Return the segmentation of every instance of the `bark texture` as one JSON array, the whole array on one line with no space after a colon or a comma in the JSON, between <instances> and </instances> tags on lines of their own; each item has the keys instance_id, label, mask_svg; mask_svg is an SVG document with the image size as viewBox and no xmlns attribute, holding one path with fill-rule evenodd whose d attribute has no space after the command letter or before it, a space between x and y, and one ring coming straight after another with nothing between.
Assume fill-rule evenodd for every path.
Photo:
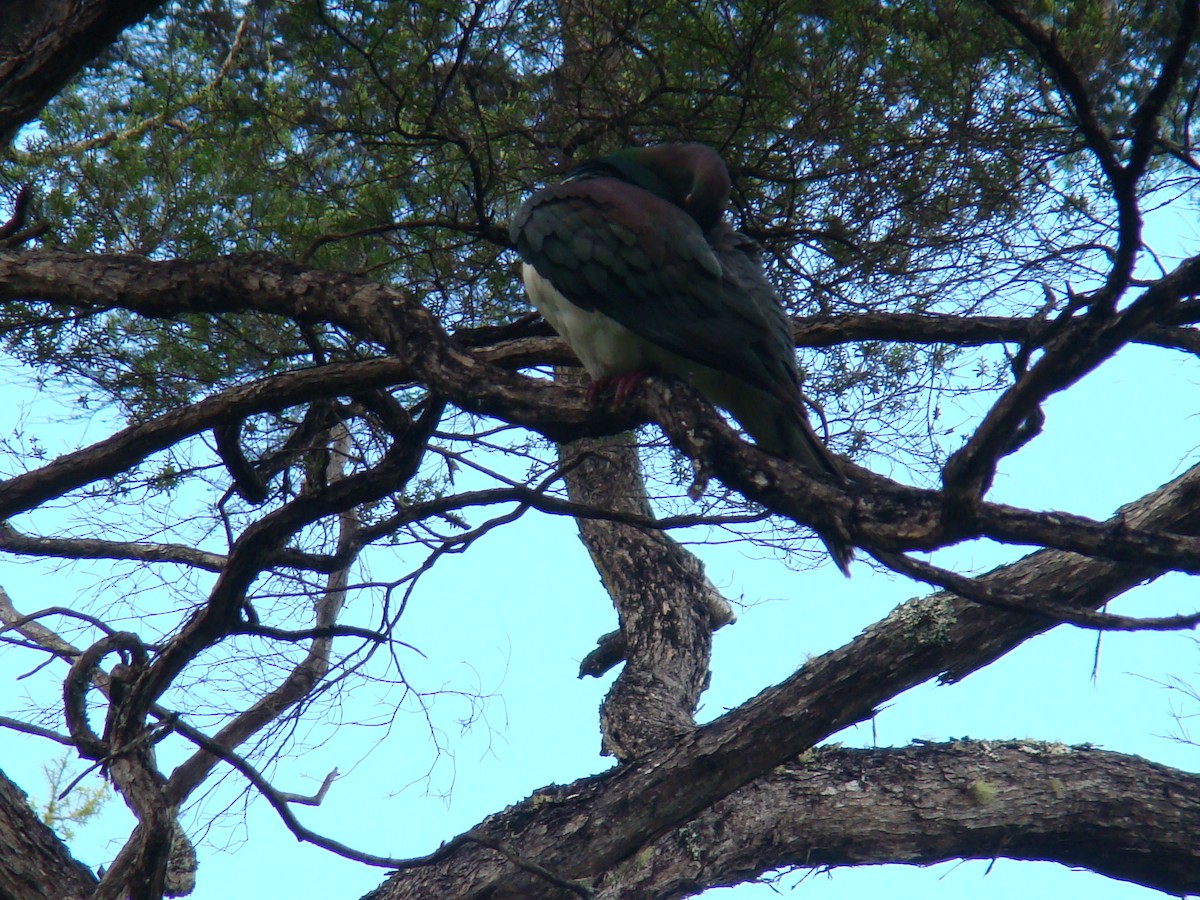
<instances>
[{"instance_id":1,"label":"bark texture","mask_svg":"<svg viewBox=\"0 0 1200 900\"><path fill-rule=\"evenodd\" d=\"M28 803L25 794L0 771L0 859L0 898L15 900L84 900L91 897L98 882L91 871L72 857L67 848L51 829L42 823Z\"/></svg>"},{"instance_id":2,"label":"bark texture","mask_svg":"<svg viewBox=\"0 0 1200 900\"><path fill-rule=\"evenodd\" d=\"M601 708L602 749L620 759L631 759L694 728L693 712L707 683L712 631L716 624L709 610L724 601L704 575L701 562L663 532L609 521L580 518L578 531L619 613L625 664ZM635 442L630 435L621 438L585 439L562 445L560 453L571 498L588 505L651 518Z\"/></svg>"},{"instance_id":3,"label":"bark texture","mask_svg":"<svg viewBox=\"0 0 1200 900\"><path fill-rule=\"evenodd\" d=\"M1200 850L1193 839L1200 824L1200 778L1128 755L1028 741L998 743L966 742L880 750L818 750L786 764L730 795L691 821L664 836L606 877L596 897L685 898L703 887L741 882L775 867L813 868L890 863L925 865L958 858L1050 860L1176 894L1200 891Z\"/></svg>"},{"instance_id":4,"label":"bark texture","mask_svg":"<svg viewBox=\"0 0 1200 900\"><path fill-rule=\"evenodd\" d=\"M699 697L707 683L712 629L724 623L709 613L727 605L703 575L703 564L662 531L609 521L579 518L579 534L618 612L624 667L601 705L600 724L602 752L627 761L692 730ZM628 48L611 53L613 26L596 9L577 0L558 0L558 10L562 25L563 57L554 74L552 117L564 119L573 115L600 116L612 113L613 98L603 87L619 77L628 61ZM635 440L629 432L560 444L559 455L570 499L585 505L653 520ZM588 380L578 369L557 369L559 381L578 385Z\"/></svg>"},{"instance_id":5,"label":"bark texture","mask_svg":"<svg viewBox=\"0 0 1200 900\"><path fill-rule=\"evenodd\" d=\"M951 680L983 666L1056 623L1045 616L999 611L941 593L905 604L844 647L814 659L792 677L676 743L603 775L544 791L477 826L427 859L415 861L372 896L378 900L417 897L555 897L567 895L543 876L530 875L530 867L591 887L601 883L610 869L637 859L649 848L740 789L755 782L845 726L870 717L878 705L933 676ZM1154 570L1043 550L980 579L1085 608L1095 608L1133 585L1154 577ZM1115 519L1135 524L1195 530L1200 509L1200 466L1122 510ZM1200 798L1192 776L1183 776L1178 788L1183 806L1190 809ZM1196 862L1177 859L1181 880L1200 878ZM929 825L918 817L911 819L909 840L917 841ZM759 870L790 863L790 858L762 858ZM754 835L732 830L730 841L754 842ZM952 856L982 852L976 850L942 853ZM827 788L840 794L846 782ZM987 778L978 790L988 795Z\"/></svg>"},{"instance_id":6,"label":"bark texture","mask_svg":"<svg viewBox=\"0 0 1200 900\"><path fill-rule=\"evenodd\" d=\"M1049 859L1180 895L1200 890L1200 852L1192 838L1200 824L1200 777L1118 753L1037 742L958 742L883 750L826 749L809 752L780 765L604 869L590 870L575 857L564 856L556 867L527 856L490 823L485 836L469 833L367 896L367 900L413 900L432 897L543 898L591 897L600 900L688 897L709 887L739 883L775 868L906 863L924 865L956 858ZM598 828L573 802L591 786L582 782L539 793L501 816L509 827L523 827L530 806L543 808L542 823L574 845L575 833Z\"/></svg>"},{"instance_id":7,"label":"bark texture","mask_svg":"<svg viewBox=\"0 0 1200 900\"><path fill-rule=\"evenodd\" d=\"M0 0L0 19L5 25L0 31L0 145L7 144L22 125L33 119L47 102L88 62L109 46L124 29L144 18L150 11L162 5L160 0Z\"/></svg>"}]
</instances>

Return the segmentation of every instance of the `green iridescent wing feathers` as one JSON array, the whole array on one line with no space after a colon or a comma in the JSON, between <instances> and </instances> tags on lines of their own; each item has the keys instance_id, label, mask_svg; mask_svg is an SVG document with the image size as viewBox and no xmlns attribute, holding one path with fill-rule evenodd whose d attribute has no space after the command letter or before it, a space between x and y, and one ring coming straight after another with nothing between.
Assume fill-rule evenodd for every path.
<instances>
[{"instance_id":1,"label":"green iridescent wing feathers","mask_svg":"<svg viewBox=\"0 0 1200 900\"><path fill-rule=\"evenodd\" d=\"M748 290L744 271L739 285L721 263L717 253L740 254L729 230L724 250L716 253L694 219L679 207L633 185L611 178L590 178L548 187L530 197L514 218L510 231L520 255L577 307L603 313L641 337L676 354L716 370L729 373L772 393L789 374L779 370L780 346L790 355L790 336L775 293L762 275L759 293ZM774 346L763 347L764 338Z\"/></svg>"}]
</instances>

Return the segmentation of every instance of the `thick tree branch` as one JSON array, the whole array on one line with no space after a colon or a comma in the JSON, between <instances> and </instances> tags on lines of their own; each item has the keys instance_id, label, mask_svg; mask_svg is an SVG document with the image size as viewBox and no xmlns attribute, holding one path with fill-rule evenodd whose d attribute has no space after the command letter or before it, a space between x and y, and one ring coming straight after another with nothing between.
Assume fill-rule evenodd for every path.
<instances>
[{"instance_id":1,"label":"thick tree branch","mask_svg":"<svg viewBox=\"0 0 1200 900\"><path fill-rule=\"evenodd\" d=\"M771 511L803 523L815 522L825 529L843 529L858 546L893 552L915 549L932 549L979 536L1019 545L1040 544L1084 554L1190 572L1200 571L1200 537L1117 518L1101 522L1061 512L1034 512L984 501L954 517L945 515L941 492L906 487L867 470L849 465L855 483L848 491L824 482L738 438L721 418L685 385L651 379L639 391L634 400L646 404L647 418L659 421L672 442L689 457L701 461L709 474Z\"/></svg>"},{"instance_id":2,"label":"thick tree branch","mask_svg":"<svg viewBox=\"0 0 1200 900\"><path fill-rule=\"evenodd\" d=\"M474 830L507 842L515 851L565 878L595 878L734 791L845 726L870 717L879 704L934 676L953 681L987 664L1053 624L1043 617L988 609L943 593L904 605L845 646L813 660L791 678L669 747L594 779L543 792L515 808L499 822L490 820ZM982 577L984 583L1013 594L1044 597L1053 602L1092 610L1159 573L1155 569L1092 559L1058 551L1040 551ZM496 870L477 849L456 839L430 858L414 861L373 896L381 899L413 896L405 882L443 885L446 897L536 896L531 883L507 870ZM1183 532L1200 530L1200 470L1199 466L1117 514L1135 526L1166 527Z\"/></svg>"},{"instance_id":3,"label":"thick tree branch","mask_svg":"<svg viewBox=\"0 0 1200 900\"><path fill-rule=\"evenodd\" d=\"M777 867L817 868L890 863L925 865L957 858L1051 860L1177 895L1200 891L1200 851L1191 837L1200 825L1200 777L1117 753L1029 741L1013 742L972 742L877 750L826 749L803 755L739 790L662 838L605 877L597 898L673 898L690 896L703 887L736 883Z\"/></svg>"},{"instance_id":4,"label":"thick tree branch","mask_svg":"<svg viewBox=\"0 0 1200 900\"><path fill-rule=\"evenodd\" d=\"M38 296L91 308L108 302L147 315L246 310L336 322L402 356L408 373L463 408L531 428L555 440L619 432L651 418L660 418L681 448L691 456L708 459L724 482L776 511L838 533L851 528L853 543L885 550L929 549L969 537L992 536L1010 542L1050 542L1061 548L1200 568L1200 541L1152 535L1134 536L1117 527L1105 535L1087 533L1086 519L1071 522L1053 514L1015 515L977 500L1014 430L1046 396L1074 382L1117 348L1200 289L1200 258L1192 259L1152 285L1121 314L1106 319L1090 316L1069 324L1048 347L1043 357L998 401L968 443L947 464L945 482L953 489L950 503L936 492L915 490L861 471L855 497L734 439L718 418L685 401L673 411L661 403L629 402L620 410L590 407L580 392L507 372L455 347L428 311L404 294L355 277L312 271L256 256L191 263L46 252L0 253L0 298ZM0 515L10 508L0 488ZM32 493L16 506L24 509Z\"/></svg>"},{"instance_id":5,"label":"thick tree branch","mask_svg":"<svg viewBox=\"0 0 1200 900\"><path fill-rule=\"evenodd\" d=\"M714 617L709 610L725 602L704 575L702 563L661 530L583 516L577 518L580 536L619 614L626 664L601 706L602 751L625 760L642 754L694 728L693 714L707 680ZM559 456L570 498L578 503L652 521L636 445L630 433L613 438L580 440L560 445Z\"/></svg>"},{"instance_id":6,"label":"thick tree branch","mask_svg":"<svg viewBox=\"0 0 1200 900\"><path fill-rule=\"evenodd\" d=\"M23 792L0 771L0 846L5 850L0 855L0 896L22 900L90 900L98 881L90 870L73 858L67 848L51 829L42 822L29 804Z\"/></svg>"},{"instance_id":7,"label":"thick tree branch","mask_svg":"<svg viewBox=\"0 0 1200 900\"><path fill-rule=\"evenodd\" d=\"M138 22L152 10L162 5L162 0L13 0L4 4L5 26L0 35L0 144L7 144L20 126L33 119L47 102L59 92L80 68L108 46L126 28Z\"/></svg>"},{"instance_id":8,"label":"thick tree branch","mask_svg":"<svg viewBox=\"0 0 1200 900\"><path fill-rule=\"evenodd\" d=\"M211 314L252 310L304 322L323 321L344 327L361 339L384 347L394 359L406 362L409 380L419 381L462 408L524 424L555 440L618 432L637 423L627 412L592 409L581 403L546 406L544 384L491 365L454 345L434 315L409 293L351 275L308 269L257 253L203 261L155 261L133 256L95 256L54 251L0 252L0 302L36 298L93 312L120 308L152 318L170 318L186 313ZM0 494L0 510L7 509Z\"/></svg>"}]
</instances>

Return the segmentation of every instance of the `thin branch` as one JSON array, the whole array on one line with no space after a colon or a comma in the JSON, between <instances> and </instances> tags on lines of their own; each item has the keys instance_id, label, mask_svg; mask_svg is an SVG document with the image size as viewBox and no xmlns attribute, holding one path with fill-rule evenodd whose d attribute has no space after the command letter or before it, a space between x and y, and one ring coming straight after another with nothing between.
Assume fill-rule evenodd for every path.
<instances>
[{"instance_id":1,"label":"thin branch","mask_svg":"<svg viewBox=\"0 0 1200 900\"><path fill-rule=\"evenodd\" d=\"M305 658L297 663L281 684L226 724L214 739L222 746L233 749L306 697L328 670L331 641L338 631L349 633L358 629L336 626L336 619L345 602L350 567L360 546L358 505L375 498L375 491L391 492L405 484L418 468L429 435L441 416L442 404L431 401L420 420L415 421L376 469L353 475L346 474L350 435L339 425L331 442L331 462L323 477L328 479L323 488L315 477L295 503L306 498L317 498L327 505L322 514L337 513L338 535L335 556L343 560L341 567L329 574L323 596L317 601L315 613L316 627L308 632L314 637ZM212 755L197 753L176 768L168 781L168 794L179 804L204 780L215 761ZM257 572L253 551L254 542L243 543L245 533L231 553L231 562L210 596L210 610L230 572L245 567L248 578ZM190 659L187 652L167 661L165 673L158 674L165 682ZM297 530L293 516L285 516L276 526L281 534L291 535ZM226 634L246 630L246 626L218 621L211 628L226 628ZM363 630L362 637L379 644L383 635ZM189 624L194 633L205 627L198 619ZM250 628L265 634L265 627L251 624ZM261 521L266 523L275 513Z\"/></svg>"},{"instance_id":2,"label":"thin branch","mask_svg":"<svg viewBox=\"0 0 1200 900\"><path fill-rule=\"evenodd\" d=\"M297 641L325 639L336 637L356 637L376 643L385 643L392 639L388 635L369 629L346 625L324 626L307 629L290 630L261 625L253 625L247 624L236 629L233 633L271 638L276 640L293 642Z\"/></svg>"},{"instance_id":3,"label":"thin branch","mask_svg":"<svg viewBox=\"0 0 1200 900\"><path fill-rule=\"evenodd\" d=\"M319 806L322 802L333 782L340 773L335 766L327 775L316 793L310 796L286 792L278 792L281 799L287 803L314 806Z\"/></svg>"},{"instance_id":4,"label":"thin branch","mask_svg":"<svg viewBox=\"0 0 1200 900\"><path fill-rule=\"evenodd\" d=\"M110 636L116 633L115 629L96 617L64 607L55 606L14 618L8 619L9 609L0 608L0 634L10 630L17 630L26 633L25 626L42 618L50 616L63 616L84 621L106 634Z\"/></svg>"},{"instance_id":5,"label":"thin branch","mask_svg":"<svg viewBox=\"0 0 1200 900\"><path fill-rule=\"evenodd\" d=\"M179 544L163 544L134 541L114 541L85 538L61 538L22 534L6 522L0 522L0 550L19 555L76 559L106 559L178 564L213 572L220 572L226 562L226 556Z\"/></svg>"},{"instance_id":6,"label":"thin branch","mask_svg":"<svg viewBox=\"0 0 1200 900\"><path fill-rule=\"evenodd\" d=\"M1193 257L1166 276L1153 283L1121 313L1108 317L1086 316L1069 324L1046 348L1042 357L997 400L965 445L953 454L943 470L943 484L953 503L973 503L990 487L997 461L1004 453L1010 438L1032 411L1051 395L1073 384L1108 358L1122 345L1167 313L1184 298L1200 293L1200 257Z\"/></svg>"},{"instance_id":7,"label":"thin branch","mask_svg":"<svg viewBox=\"0 0 1200 900\"><path fill-rule=\"evenodd\" d=\"M228 749L182 720L175 722L175 729L205 752L223 760L243 775L262 795L277 813L287 828L298 840L310 843L348 859L383 868L395 868L401 860L364 853L332 839L316 833L301 825L289 807L288 795L278 792L257 769L235 752Z\"/></svg>"},{"instance_id":8,"label":"thin branch","mask_svg":"<svg viewBox=\"0 0 1200 900\"><path fill-rule=\"evenodd\" d=\"M21 634L57 656L66 660L74 660L83 652L35 620L31 618L16 628ZM11 623L27 618L14 607L6 591L0 586L0 622Z\"/></svg>"},{"instance_id":9,"label":"thin branch","mask_svg":"<svg viewBox=\"0 0 1200 900\"><path fill-rule=\"evenodd\" d=\"M64 735L53 730L4 716L0 716L0 726L16 731L48 739L69 747L74 747L75 743L71 737Z\"/></svg>"},{"instance_id":10,"label":"thin branch","mask_svg":"<svg viewBox=\"0 0 1200 900\"><path fill-rule=\"evenodd\" d=\"M914 579L952 592L958 596L984 606L1043 617L1054 622L1098 630L1125 631L1175 631L1195 628L1200 622L1200 613L1167 617L1133 617L1088 610L1031 596L1007 593L989 585L978 579L961 575L931 564L898 554L875 551L873 556L890 568Z\"/></svg>"},{"instance_id":11,"label":"thin branch","mask_svg":"<svg viewBox=\"0 0 1200 900\"><path fill-rule=\"evenodd\" d=\"M217 426L232 417L244 418L255 413L277 411L321 397L328 397L401 381L408 368L398 359L372 359L359 362L333 364L270 376L248 385L227 389L193 404L127 428L88 447L61 456L44 466L0 483L0 521L84 485L125 471L150 455L168 447L182 439Z\"/></svg>"}]
</instances>

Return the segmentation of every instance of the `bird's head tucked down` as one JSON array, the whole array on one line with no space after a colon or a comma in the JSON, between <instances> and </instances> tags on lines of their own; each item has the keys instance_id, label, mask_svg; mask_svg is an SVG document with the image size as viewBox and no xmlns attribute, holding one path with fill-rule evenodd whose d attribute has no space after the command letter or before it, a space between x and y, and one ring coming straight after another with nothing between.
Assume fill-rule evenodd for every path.
<instances>
[{"instance_id":1,"label":"bird's head tucked down","mask_svg":"<svg viewBox=\"0 0 1200 900\"><path fill-rule=\"evenodd\" d=\"M813 430L805 412L790 322L780 298L763 269L753 240L734 231L724 217L731 190L729 172L715 151L698 143L679 143L627 149L587 161L570 172L564 182L542 188L525 200L510 224L510 236L522 260L522 275L531 301L577 354L597 386L588 396L612 386L618 402L647 373L674 375L687 381L712 402L728 411L767 452L792 460L819 477L847 483L840 463ZM844 536L828 528L818 531L844 572L853 554Z\"/></svg>"},{"instance_id":2,"label":"bird's head tucked down","mask_svg":"<svg viewBox=\"0 0 1200 900\"><path fill-rule=\"evenodd\" d=\"M626 149L587 161L571 171L565 180L572 181L593 178L614 177L647 191L685 210L705 232L723 217L729 201L731 182L725 163L716 152L706 145L695 143L678 143Z\"/></svg>"}]
</instances>

